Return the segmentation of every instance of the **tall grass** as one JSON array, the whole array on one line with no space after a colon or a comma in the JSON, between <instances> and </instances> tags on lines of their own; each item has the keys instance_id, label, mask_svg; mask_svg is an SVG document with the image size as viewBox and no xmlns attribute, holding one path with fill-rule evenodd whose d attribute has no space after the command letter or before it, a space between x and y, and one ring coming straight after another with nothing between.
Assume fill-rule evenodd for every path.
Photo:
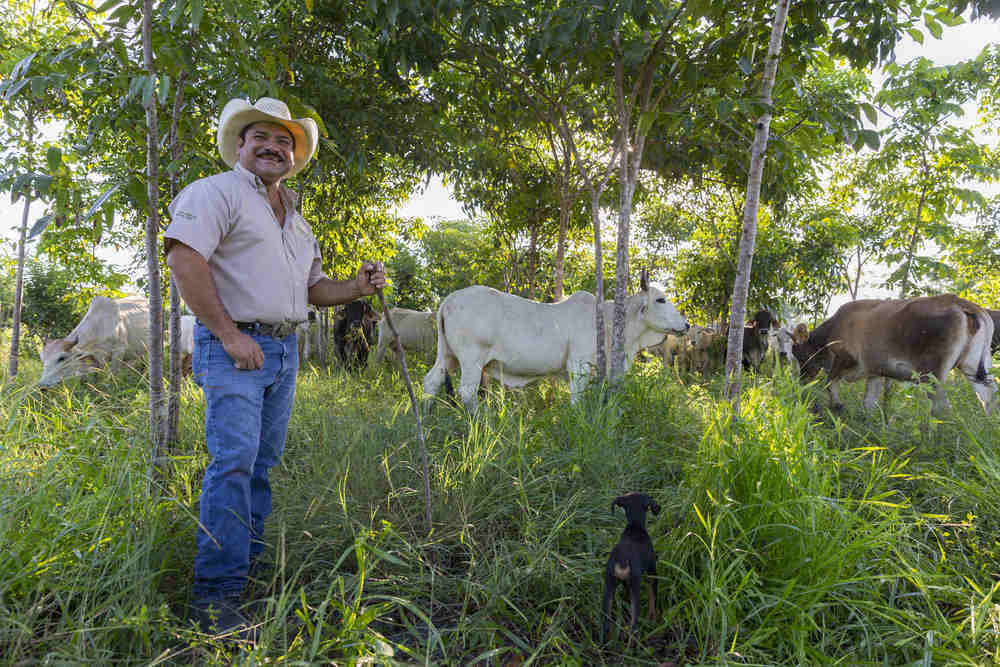
<instances>
[{"instance_id":1,"label":"tall grass","mask_svg":"<svg viewBox=\"0 0 1000 667\"><path fill-rule=\"evenodd\" d=\"M434 528L426 532L417 439L405 389L389 367L351 375L337 369L303 368L284 459L273 475L276 509L267 530L275 574L247 590L262 640L239 650L198 633L186 615L201 474L205 464L201 394L189 381L183 388L181 439L161 486L148 479L145 384L139 374L96 375L43 392L36 388L37 362L27 361L22 375L0 389L0 661L123 664L267 662L466 665L565 664L640 664L883 665L991 664L1000 659L997 581L1000 576L1000 468L996 421L984 417L965 383L948 385L955 412L945 420L933 420L921 388L899 388L874 420L863 417L859 387L846 390L847 413L838 419L810 406L824 404L818 387L802 389L787 373L751 379L737 416L719 399L720 379L681 375L653 364L637 367L619 393L606 400L595 391L571 406L565 385L555 382L519 391L492 389L476 419L442 400L424 423L431 458ZM610 501L630 489L650 493L664 508L648 525L660 558L658 616L641 622L637 642L614 639L602 647L597 642L604 563L625 522Z\"/></svg>"}]
</instances>

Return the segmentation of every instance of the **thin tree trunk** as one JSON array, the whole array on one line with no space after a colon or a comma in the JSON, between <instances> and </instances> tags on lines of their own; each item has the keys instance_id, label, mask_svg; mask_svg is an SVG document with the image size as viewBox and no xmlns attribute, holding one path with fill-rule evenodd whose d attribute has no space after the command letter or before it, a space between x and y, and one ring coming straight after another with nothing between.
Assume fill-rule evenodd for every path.
<instances>
[{"instance_id":1,"label":"thin tree trunk","mask_svg":"<svg viewBox=\"0 0 1000 667\"><path fill-rule=\"evenodd\" d=\"M732 403L734 416L739 413L739 399L741 387L742 351L746 304L756 236L760 191L771 118L770 109L772 102L771 95L776 75L790 0L778 0L761 84L760 99L764 111L755 124L755 135L751 150L746 196L743 214L743 230L740 245L736 277L731 302L726 365L726 382L725 393Z\"/></svg>"},{"instance_id":2,"label":"thin tree trunk","mask_svg":"<svg viewBox=\"0 0 1000 667\"><path fill-rule=\"evenodd\" d=\"M169 329L170 352L168 374L167 420L164 441L164 446L167 451L171 450L178 441L180 402L180 390L182 374L181 360L180 293L171 274L169 288L170 295ZM178 138L178 122L183 101L183 93L187 72L182 70L176 81L176 89L170 128L170 147L171 161L176 163L182 152L182 145ZM175 170L169 174L169 189L171 200L177 193L177 176Z\"/></svg>"},{"instance_id":3,"label":"thin tree trunk","mask_svg":"<svg viewBox=\"0 0 1000 667\"><path fill-rule=\"evenodd\" d=\"M911 285L910 277L912 269L912 262L917 250L919 239L920 222L928 188L925 181L921 188L921 192L915 217L913 230L910 238L904 271L900 291L900 298L903 299L907 297Z\"/></svg>"},{"instance_id":4,"label":"thin tree trunk","mask_svg":"<svg viewBox=\"0 0 1000 667\"><path fill-rule=\"evenodd\" d=\"M160 461L165 434L165 403L163 393L163 367L162 298L158 251L158 173L159 145L156 97L154 92L145 108L147 127L147 181L148 205L145 235L145 245L150 308L149 349L149 421L152 476L160 476ZM151 35L153 10L153 0L144 0L142 26L142 36L145 74L155 80Z\"/></svg>"},{"instance_id":5,"label":"thin tree trunk","mask_svg":"<svg viewBox=\"0 0 1000 667\"><path fill-rule=\"evenodd\" d=\"M24 267L25 263L28 219L31 200L30 194L26 192L19 237L13 310L13 324L9 356L8 377L13 378L18 374L19 354L19 347L21 335L21 320L23 296ZM33 133L29 129L29 145Z\"/></svg>"},{"instance_id":6,"label":"thin tree trunk","mask_svg":"<svg viewBox=\"0 0 1000 667\"><path fill-rule=\"evenodd\" d=\"M559 226L554 267L553 301L558 302L563 299L564 289L566 241L572 202L572 198L569 192L568 175L564 169L563 185L561 189L559 220Z\"/></svg>"},{"instance_id":7,"label":"thin tree trunk","mask_svg":"<svg viewBox=\"0 0 1000 667\"><path fill-rule=\"evenodd\" d=\"M600 197L604 190L603 186L591 189L591 211L594 236L595 278L595 295L596 299L595 318L596 342L596 355L595 362L597 379L599 383L604 381L607 375L607 357L604 312L603 306L604 302L603 254L600 219Z\"/></svg>"},{"instance_id":8,"label":"thin tree trunk","mask_svg":"<svg viewBox=\"0 0 1000 667\"><path fill-rule=\"evenodd\" d=\"M538 221L530 229L530 233L528 257L528 298L532 300L536 300L536 291L538 268Z\"/></svg>"}]
</instances>

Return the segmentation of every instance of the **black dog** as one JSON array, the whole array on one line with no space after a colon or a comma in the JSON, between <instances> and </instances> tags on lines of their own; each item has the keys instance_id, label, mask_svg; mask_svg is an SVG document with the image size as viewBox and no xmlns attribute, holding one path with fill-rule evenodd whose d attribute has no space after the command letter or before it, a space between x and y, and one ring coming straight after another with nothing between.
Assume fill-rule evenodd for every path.
<instances>
[{"instance_id":1,"label":"black dog","mask_svg":"<svg viewBox=\"0 0 1000 667\"><path fill-rule=\"evenodd\" d=\"M655 515L659 513L661 507L646 494L631 492L615 499L611 507L613 513L615 506L623 506L627 520L627 524L617 545L613 549L606 564L601 643L605 642L610 621L609 606L618 583L627 584L631 603L630 633L634 633L639 613L640 584L644 574L655 575L657 558L651 539L645 528L645 514L648 509ZM654 619L657 590L657 579L650 578L649 618Z\"/></svg>"}]
</instances>

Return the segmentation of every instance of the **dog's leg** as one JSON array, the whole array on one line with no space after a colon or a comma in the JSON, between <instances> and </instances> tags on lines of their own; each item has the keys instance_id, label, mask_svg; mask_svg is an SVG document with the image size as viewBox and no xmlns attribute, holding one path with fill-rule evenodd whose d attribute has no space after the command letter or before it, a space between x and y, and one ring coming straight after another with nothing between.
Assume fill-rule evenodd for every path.
<instances>
[{"instance_id":1,"label":"dog's leg","mask_svg":"<svg viewBox=\"0 0 1000 667\"><path fill-rule=\"evenodd\" d=\"M605 589L602 607L602 625L600 641L602 645L606 643L610 620L610 612L609 608L617 581L614 577L609 566L606 572L605 583Z\"/></svg>"},{"instance_id":2,"label":"dog's leg","mask_svg":"<svg viewBox=\"0 0 1000 667\"><path fill-rule=\"evenodd\" d=\"M650 593L648 609L649 616L649 620L655 621L656 611L656 601L658 590L658 581L656 577L656 565L654 561L646 575L649 579L649 583Z\"/></svg>"},{"instance_id":3,"label":"dog's leg","mask_svg":"<svg viewBox=\"0 0 1000 667\"><path fill-rule=\"evenodd\" d=\"M639 576L634 575L628 580L631 607L630 628L630 632L633 636L636 630L639 613L641 588L641 581Z\"/></svg>"}]
</instances>

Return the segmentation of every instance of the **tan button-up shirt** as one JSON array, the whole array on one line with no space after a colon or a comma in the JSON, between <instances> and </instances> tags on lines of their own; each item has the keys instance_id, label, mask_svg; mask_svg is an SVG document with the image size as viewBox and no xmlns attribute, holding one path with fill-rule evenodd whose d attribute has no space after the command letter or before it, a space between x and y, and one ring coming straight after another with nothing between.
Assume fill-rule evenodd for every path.
<instances>
[{"instance_id":1,"label":"tan button-up shirt","mask_svg":"<svg viewBox=\"0 0 1000 667\"><path fill-rule=\"evenodd\" d=\"M294 193L282 186L280 191L286 214L284 227L279 224L268 199L266 187L258 177L237 163L231 171L200 179L187 186L169 205L171 220L164 237L181 242L198 252L208 263L220 300L232 319L238 322L259 322L275 324L286 321L299 322L307 319L308 289L323 277L319 247L309 225L295 207Z\"/></svg>"}]
</instances>

